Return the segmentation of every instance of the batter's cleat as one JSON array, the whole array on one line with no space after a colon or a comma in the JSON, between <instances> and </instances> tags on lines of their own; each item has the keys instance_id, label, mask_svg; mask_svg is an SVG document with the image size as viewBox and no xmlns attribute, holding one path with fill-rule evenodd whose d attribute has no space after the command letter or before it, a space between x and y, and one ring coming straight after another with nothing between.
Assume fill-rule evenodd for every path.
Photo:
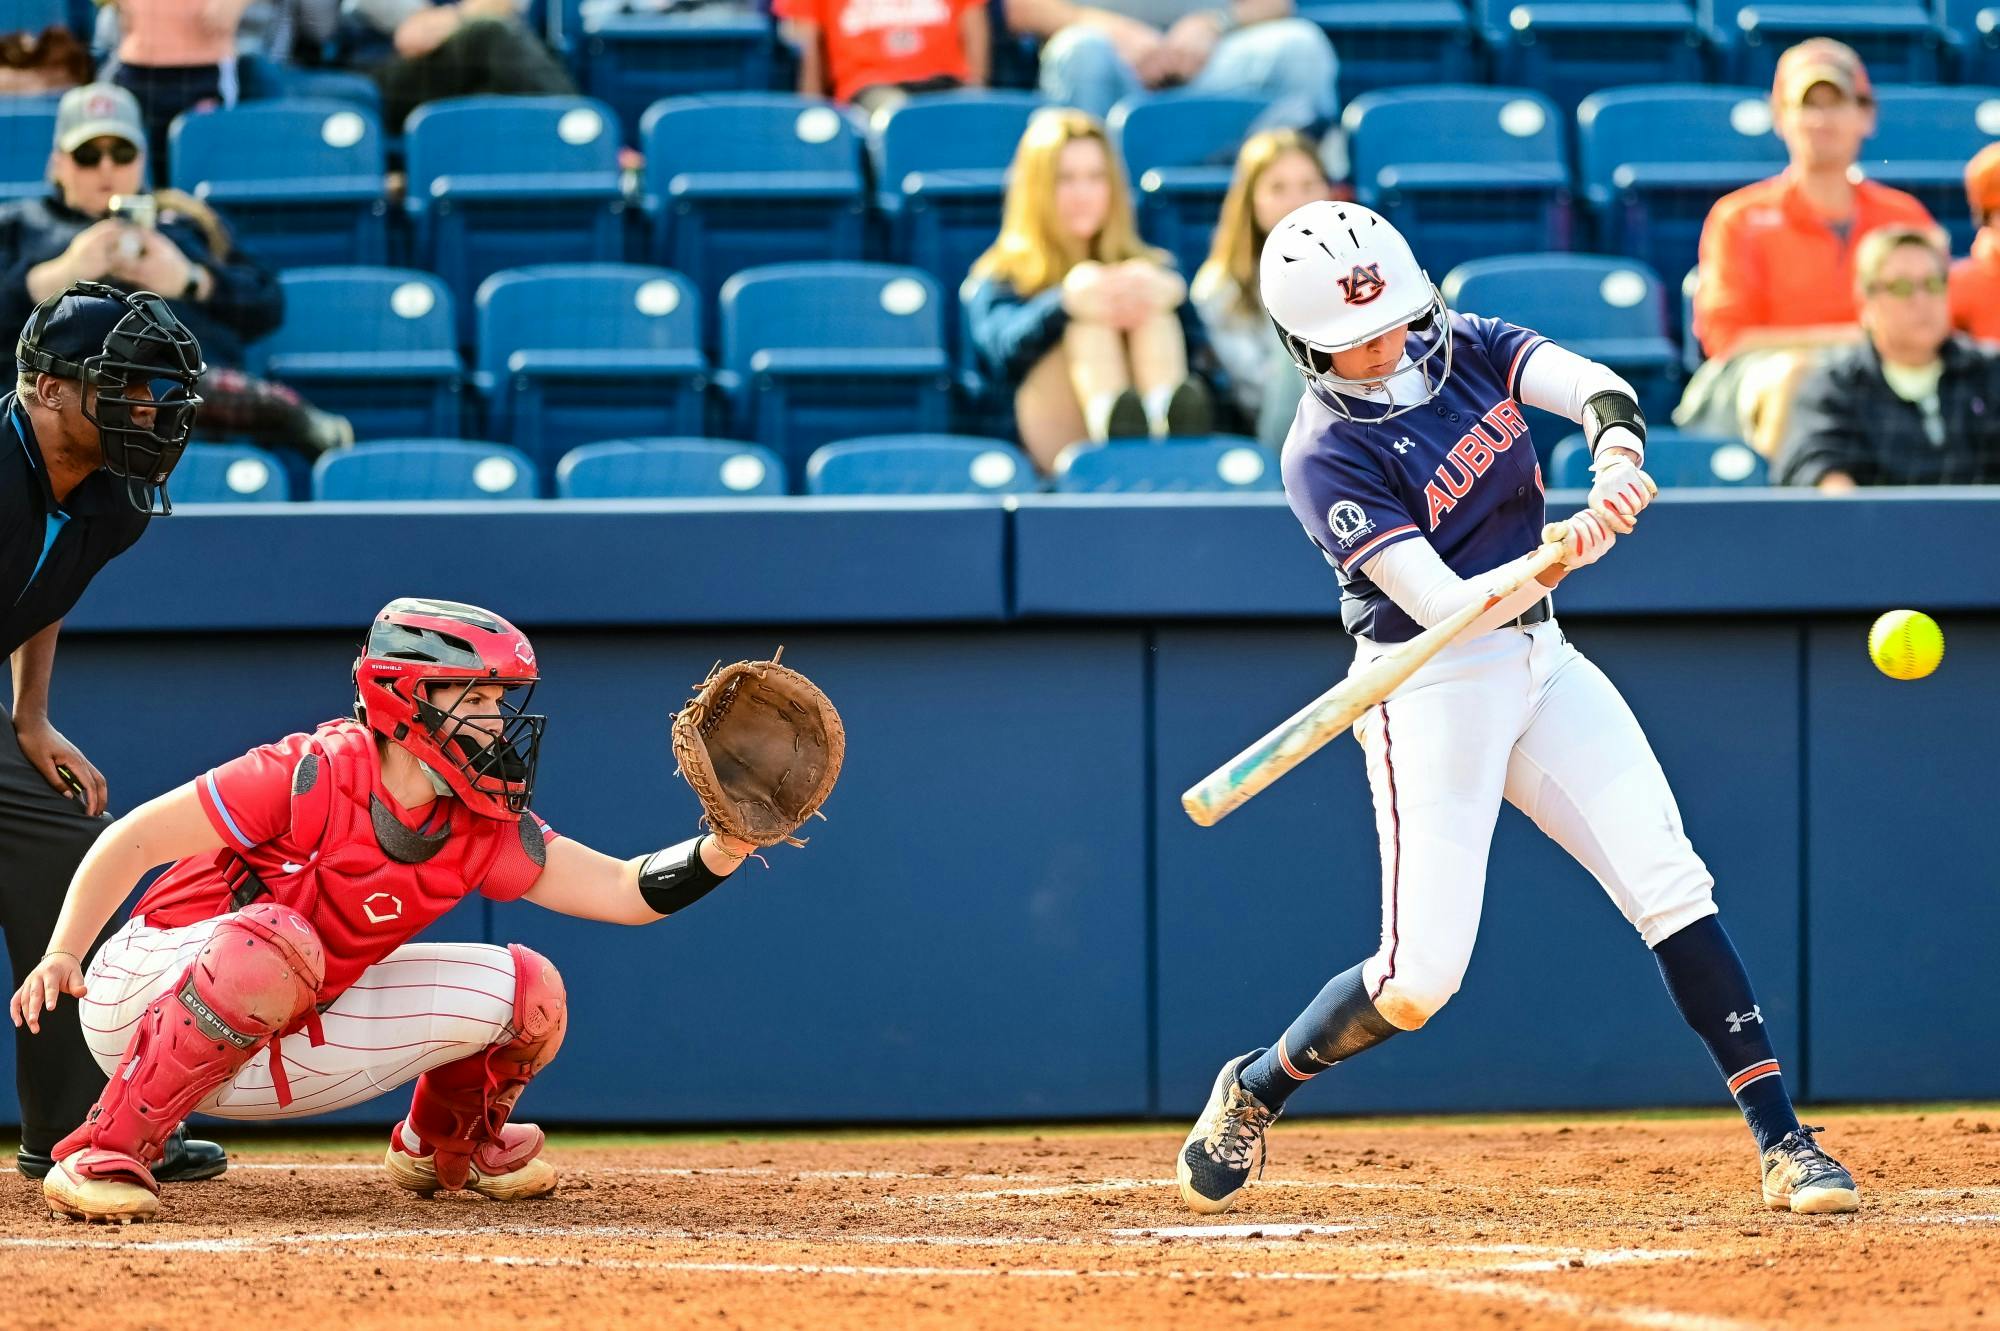
<instances>
[{"instance_id":1,"label":"batter's cleat","mask_svg":"<svg viewBox=\"0 0 2000 1331\"><path fill-rule=\"evenodd\" d=\"M214 1142L188 1138L184 1125L176 1129L166 1141L161 1159L150 1171L156 1183L165 1183L201 1181L221 1176L229 1168L226 1150ZM55 1164L50 1156L22 1148L17 1151L16 1166L19 1173L32 1180L45 1180Z\"/></svg>"},{"instance_id":2,"label":"batter's cleat","mask_svg":"<svg viewBox=\"0 0 2000 1331\"><path fill-rule=\"evenodd\" d=\"M1762 1192L1767 1208L1803 1214L1849 1213L1859 1210L1859 1191L1849 1172L1818 1145L1813 1135L1824 1128L1801 1126L1762 1154Z\"/></svg>"},{"instance_id":3,"label":"batter's cleat","mask_svg":"<svg viewBox=\"0 0 2000 1331\"><path fill-rule=\"evenodd\" d=\"M556 1190L558 1177L553 1165L539 1157L546 1140L541 1130L533 1124L509 1124L502 1128L499 1142L482 1143L473 1153L465 1188L497 1201L519 1201L548 1195ZM423 1144L404 1122L395 1128L384 1161L394 1183L427 1198L444 1188L435 1170L434 1149Z\"/></svg>"},{"instance_id":4,"label":"batter's cleat","mask_svg":"<svg viewBox=\"0 0 2000 1331\"><path fill-rule=\"evenodd\" d=\"M1213 1215L1227 1210L1254 1173L1261 1174L1265 1158L1265 1132L1278 1115L1245 1090L1237 1079L1242 1069L1265 1051L1258 1049L1230 1061L1221 1068L1205 1108L1185 1140L1177 1161L1176 1174L1182 1198L1194 1212Z\"/></svg>"},{"instance_id":5,"label":"batter's cleat","mask_svg":"<svg viewBox=\"0 0 2000 1331\"><path fill-rule=\"evenodd\" d=\"M78 1151L55 1164L44 1180L44 1196L54 1216L94 1223L124 1224L149 1220L159 1211L158 1186L145 1166L129 1155L94 1148Z\"/></svg>"}]
</instances>

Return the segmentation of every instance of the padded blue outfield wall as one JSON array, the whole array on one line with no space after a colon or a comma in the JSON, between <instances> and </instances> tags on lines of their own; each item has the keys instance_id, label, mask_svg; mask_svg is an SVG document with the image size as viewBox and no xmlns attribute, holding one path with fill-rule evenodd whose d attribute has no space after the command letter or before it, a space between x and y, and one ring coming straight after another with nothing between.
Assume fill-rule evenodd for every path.
<instances>
[{"instance_id":1,"label":"padded blue outfield wall","mask_svg":"<svg viewBox=\"0 0 2000 1331\"><path fill-rule=\"evenodd\" d=\"M1359 754L1343 739L1214 830L1196 829L1178 810L1178 791L1333 680L1346 665L1331 576L1278 499L826 500L444 508L409 514L343 505L176 515L103 576L65 632L54 696L58 722L107 772L121 808L265 740L343 712L358 630L390 596L416 592L492 604L536 634L550 725L537 806L560 830L625 855L691 834L696 806L667 758L665 718L712 662L784 647L840 703L852 736L847 772L809 851L783 849L683 917L643 930L588 924L527 907L469 903L438 926L438 936L531 943L564 970L574 1009L564 1053L530 1094L529 1113L548 1120L624 1122L1013 1118L1191 1113L1220 1059L1273 1036L1325 978L1375 947L1379 860ZM1755 978L1789 1072L1811 1099L2000 1096L2000 971L1982 960L2000 931L2000 852L1990 836L2000 644L2000 492L1952 491L1835 501L1791 494L1662 499L1639 537L1558 597L1565 628L1619 682L1653 739ZM1644 947L1588 877L1512 811L1499 828L1478 951L1461 995L1424 1030L1320 1081L1298 1103L1307 1112L1727 1103L1705 1053L1671 1008ZM1949 635L1944 669L1928 682L1898 685L1873 671L1862 641L1873 614L1903 604L1937 613ZM12 1056L0 1034L0 1120L12 1115ZM388 1123L394 1100L349 1111L352 1123Z\"/></svg>"}]
</instances>

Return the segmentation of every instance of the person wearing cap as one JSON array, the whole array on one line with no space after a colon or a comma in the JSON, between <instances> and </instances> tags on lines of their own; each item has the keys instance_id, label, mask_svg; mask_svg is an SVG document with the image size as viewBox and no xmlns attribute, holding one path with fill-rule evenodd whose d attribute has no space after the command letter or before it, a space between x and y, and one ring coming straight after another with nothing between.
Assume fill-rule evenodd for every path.
<instances>
[{"instance_id":1,"label":"person wearing cap","mask_svg":"<svg viewBox=\"0 0 2000 1331\"><path fill-rule=\"evenodd\" d=\"M1791 158L1783 173L1727 194L1709 211L1700 240L1698 286L1694 301L1694 332L1709 360L1691 382L1674 420L1678 426L1759 439L1756 431L1739 428L1762 408L1781 415L1786 388L1815 348L1853 342L1857 337L1853 255L1860 238L1885 225L1932 225L1927 209L1910 194L1860 177L1857 166L1863 142L1875 131L1876 103L1864 64L1851 48L1833 39L1812 38L1787 50L1778 61L1770 103L1774 128Z\"/></svg>"},{"instance_id":2,"label":"person wearing cap","mask_svg":"<svg viewBox=\"0 0 2000 1331\"><path fill-rule=\"evenodd\" d=\"M163 488L191 432L202 361L198 341L160 296L86 282L54 294L35 308L17 344L17 387L0 398L0 648L11 657L14 693L0 752L0 926L14 976L27 975L40 961L74 871L108 819L105 776L52 723L49 710L51 671L62 621L99 570L141 538L152 516L167 509ZM16 1167L31 1178L47 1174L51 1148L86 1115L105 1083L74 1019L15 1042L23 1134ZM227 1168L222 1148L180 1136L169 1150L169 1178L210 1178Z\"/></svg>"},{"instance_id":3,"label":"person wearing cap","mask_svg":"<svg viewBox=\"0 0 2000 1331\"><path fill-rule=\"evenodd\" d=\"M1970 256L1953 264L1949 277L1952 326L1979 341L2000 343L2000 143L1986 145L1968 164L1965 174L1966 191L1973 217L1980 227L1974 238Z\"/></svg>"},{"instance_id":4,"label":"person wearing cap","mask_svg":"<svg viewBox=\"0 0 2000 1331\"><path fill-rule=\"evenodd\" d=\"M200 341L211 365L203 424L264 443L294 447L311 456L353 441L346 419L314 409L289 388L242 373L248 344L278 328L284 316L283 293L275 273L233 245L222 222L200 202L172 192L146 196L146 136L138 104L126 89L99 82L70 90L60 101L49 168L50 194L0 205L0 253L13 259L0 273L0 336L15 337L35 304L79 281L103 281L122 288L158 291ZM126 201L152 214L125 215Z\"/></svg>"},{"instance_id":5,"label":"person wearing cap","mask_svg":"<svg viewBox=\"0 0 2000 1331\"><path fill-rule=\"evenodd\" d=\"M2000 481L2000 355L1953 334L1948 297L1948 251L1934 228L1896 227L1877 229L1858 243L1855 261L1859 321L1866 336L1858 344L1831 350L1804 374L1794 396L1776 470L1778 482L1839 494L1866 485L1992 484Z\"/></svg>"}]
</instances>

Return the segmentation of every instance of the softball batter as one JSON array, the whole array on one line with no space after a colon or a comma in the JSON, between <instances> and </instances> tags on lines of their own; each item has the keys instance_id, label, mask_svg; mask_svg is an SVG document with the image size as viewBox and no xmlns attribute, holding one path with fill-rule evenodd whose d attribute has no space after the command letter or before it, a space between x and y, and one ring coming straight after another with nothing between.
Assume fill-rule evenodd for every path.
<instances>
[{"instance_id":1,"label":"softball batter","mask_svg":"<svg viewBox=\"0 0 2000 1331\"><path fill-rule=\"evenodd\" d=\"M1814 1213L1857 1210L1856 1184L1797 1119L1747 974L1716 913L1712 877L1684 834L1676 802L1639 726L1612 683L1560 634L1547 592L1568 572L1601 559L1649 503L1655 488L1643 471L1645 425L1630 386L1614 373L1518 326L1449 311L1403 237L1380 215L1351 203L1313 202L1292 213L1269 238L1261 259L1261 287L1285 345L1308 385L1283 452L1284 486L1297 517L1338 575L1343 621L1363 665L1461 609L1538 548L1545 519L1542 480L1520 403L1579 421L1592 448L1594 483L1557 566L1497 605L1354 727L1365 753L1382 852L1382 934L1376 953L1332 979L1271 1046L1226 1061L1176 1163L1182 1196L1197 1213L1225 1211L1264 1160L1266 1131L1293 1092L1327 1068L1424 1023L1456 992L1470 958L1480 914L1489 846L1502 798L1514 804L1594 875L1651 949L1678 1010L1706 1044L1761 1150L1763 1201L1772 1208Z\"/></svg>"}]
</instances>

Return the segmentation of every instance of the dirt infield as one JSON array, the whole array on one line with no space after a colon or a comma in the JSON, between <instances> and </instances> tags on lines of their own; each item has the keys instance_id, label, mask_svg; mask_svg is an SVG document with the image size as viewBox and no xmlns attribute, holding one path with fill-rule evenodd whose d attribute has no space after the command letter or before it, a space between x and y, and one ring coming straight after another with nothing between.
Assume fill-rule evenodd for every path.
<instances>
[{"instance_id":1,"label":"dirt infield","mask_svg":"<svg viewBox=\"0 0 2000 1331\"><path fill-rule=\"evenodd\" d=\"M1267 1176L1226 1216L1203 1219L1183 1210L1169 1178L1179 1132L1159 1128L682 1141L634 1146L578 1137L553 1148L564 1182L556 1198L506 1207L469 1196L427 1203L390 1186L372 1149L294 1147L244 1155L222 1181L168 1187L161 1223L118 1230L50 1220L35 1186L9 1173L0 1182L0 1268L10 1273L0 1326L40 1328L439 1328L661 1326L828 1329L1249 1326L1445 1328L1866 1329L2000 1326L2000 1112L1944 1110L1921 1114L1825 1114L1827 1145L1853 1168L1865 1194L1860 1216L1814 1219L1760 1209L1749 1142L1739 1120L1279 1124Z\"/></svg>"}]
</instances>

